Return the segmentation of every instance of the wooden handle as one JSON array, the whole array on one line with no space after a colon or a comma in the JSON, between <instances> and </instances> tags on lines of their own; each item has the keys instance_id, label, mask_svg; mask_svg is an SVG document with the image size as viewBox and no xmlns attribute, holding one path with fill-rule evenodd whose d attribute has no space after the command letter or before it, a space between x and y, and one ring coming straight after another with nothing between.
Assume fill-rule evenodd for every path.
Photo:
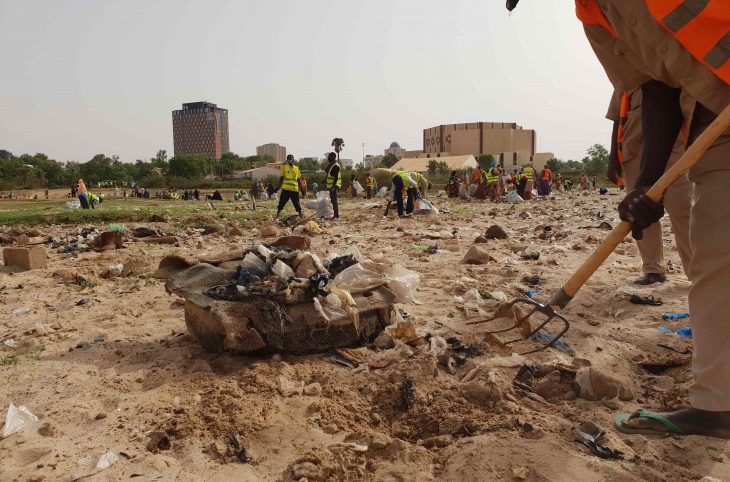
<instances>
[{"instance_id":1,"label":"wooden handle","mask_svg":"<svg viewBox=\"0 0 730 482\"><path fill-rule=\"evenodd\" d=\"M730 104L723 111L705 130L687 150L677 163L670 167L664 174L651 188L646 195L655 202L660 202L669 186L693 167L722 134L730 128ZM563 292L572 298L604 262L615 249L631 231L631 224L622 220L609 234L600 245L574 274L563 287Z\"/></svg>"}]
</instances>

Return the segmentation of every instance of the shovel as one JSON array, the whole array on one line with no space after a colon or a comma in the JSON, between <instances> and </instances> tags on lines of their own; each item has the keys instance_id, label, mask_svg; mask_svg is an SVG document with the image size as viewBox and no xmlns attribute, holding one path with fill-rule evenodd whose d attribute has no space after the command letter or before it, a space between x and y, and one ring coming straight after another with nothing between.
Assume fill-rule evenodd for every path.
<instances>
[{"instance_id":1,"label":"shovel","mask_svg":"<svg viewBox=\"0 0 730 482\"><path fill-rule=\"evenodd\" d=\"M539 318L538 326L527 334L523 339L530 339L551 322L563 323L560 332L540 348L522 354L525 355L541 351L554 345L570 329L570 322L558 312L567 306L577 293L609 256L631 231L631 223L622 221L611 231L601 244L545 306L529 298L516 299L510 306L522 305L528 314L521 316L513 326L505 329L487 332L491 334L503 333L520 329L533 314ZM722 112L687 150L677 163L671 166L646 194L654 202L661 201L666 191L672 183L689 171L724 132L730 129L730 106L727 106ZM470 323L475 324L493 321L493 319L481 320ZM522 340L519 338L505 343L511 344Z\"/></svg>"}]
</instances>

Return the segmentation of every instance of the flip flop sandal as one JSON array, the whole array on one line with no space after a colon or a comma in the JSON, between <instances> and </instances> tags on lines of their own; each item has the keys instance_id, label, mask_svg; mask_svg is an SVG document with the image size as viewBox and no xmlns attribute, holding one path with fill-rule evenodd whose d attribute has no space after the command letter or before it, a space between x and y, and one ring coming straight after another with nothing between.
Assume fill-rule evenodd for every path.
<instances>
[{"instance_id":1,"label":"flip flop sandal","mask_svg":"<svg viewBox=\"0 0 730 482\"><path fill-rule=\"evenodd\" d=\"M653 296L643 297L636 295L632 295L629 300L631 303L639 305L660 306L664 305L662 299L655 299Z\"/></svg>"},{"instance_id":2,"label":"flip flop sandal","mask_svg":"<svg viewBox=\"0 0 730 482\"><path fill-rule=\"evenodd\" d=\"M634 414L622 413L616 415L614 421L615 426L620 432L628 434L636 434L662 436L673 435L685 435L685 432L668 419L654 412L641 410L637 416L631 416ZM624 425L629 419L641 418L658 421L669 430L666 431L644 428L634 428Z\"/></svg>"}]
</instances>

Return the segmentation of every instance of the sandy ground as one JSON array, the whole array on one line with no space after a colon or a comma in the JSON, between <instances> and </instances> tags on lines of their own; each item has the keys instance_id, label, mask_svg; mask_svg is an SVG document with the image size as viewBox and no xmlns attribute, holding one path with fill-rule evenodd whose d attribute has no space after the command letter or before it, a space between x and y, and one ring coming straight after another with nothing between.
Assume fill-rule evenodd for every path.
<instances>
[{"instance_id":1,"label":"sandy ground","mask_svg":"<svg viewBox=\"0 0 730 482\"><path fill-rule=\"evenodd\" d=\"M662 321L661 313L686 311L689 284L680 269L659 287L639 288L630 282L642 273L634 242L626 241L563 313L573 323L565 340L575 351L575 357L553 349L527 357L536 362L586 363L625 380L635 399L590 401L563 394L545 400L511 386L518 368L497 368L472 383L461 382L469 367L534 345L528 343L505 350L485 341L486 325L466 325L463 304L454 300L468 288L504 292L510 299L525 292L524 275L540 275L537 299L548 298L606 234L591 217L602 211L613 224L618 196L560 194L555 199L531 201L522 205L436 200L447 212L439 216L382 219L382 209L362 210L363 201L344 203L342 222L322 222L325 232L312 238L312 250L322 256L357 246L366 257L383 257L422 274L416 297L422 304L399 305L422 328L478 347L482 354L451 374L424 351L381 370L356 373L321 356L287 356L262 359L207 353L187 335L180 300L166 293L162 282L149 277L162 257L171 253L199 255L250 244L242 237L183 236L180 246L156 246L128 241L125 249L101 253L87 252L74 257L49 250L49 268L0 276L0 356L18 354L16 365L0 365L0 413L3 419L9 403L26 406L41 419L32 428L0 440L0 480L235 480L606 480L698 480L706 476L730 480L729 443L702 437L647 438L620 434L611 426L615 413L645 407L662 411L685 406L691 376L688 357L656 345L683 346L678 336L657 331L661 324L675 329L685 324ZM588 420L607 431L603 444L625 453L625 461L601 460L575 441L574 429ZM494 260L485 265L466 265L461 260L476 237L494 223L503 227L510 238L486 243ZM100 280L92 287L61 283L52 274L64 270L84 276L98 276L113 263L122 263L131 271L127 276ZM278 377L322 385L322 394L285 397L279 392ZM252 461L240 464L228 448L228 438L235 431ZM626 301L629 293L663 298L663 307L636 306ZM413 381L414 399L410 409L403 407L401 388L406 377ZM667 259L680 263L667 222L664 239ZM120 458L106 470L95 469L99 457L110 450ZM412 243L437 244L442 251L432 255L410 248ZM35 227L47 235L78 230L78 226ZM170 444L148 450L150 438L164 431ZM525 261L515 252L523 248L542 255L538 261ZM455 239L430 240L428 234L456 230ZM544 224L566 237L539 239ZM28 314L13 314L20 307L31 308ZM1 343L13 339L16 349ZM256 229L246 234L262 239Z\"/></svg>"}]
</instances>

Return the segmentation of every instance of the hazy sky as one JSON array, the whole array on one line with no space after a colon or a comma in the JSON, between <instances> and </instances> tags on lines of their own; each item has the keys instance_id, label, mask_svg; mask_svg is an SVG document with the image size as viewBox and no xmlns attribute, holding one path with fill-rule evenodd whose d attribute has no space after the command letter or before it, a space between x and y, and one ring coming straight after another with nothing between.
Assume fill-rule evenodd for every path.
<instances>
[{"instance_id":1,"label":"hazy sky","mask_svg":"<svg viewBox=\"0 0 730 482\"><path fill-rule=\"evenodd\" d=\"M125 161L151 157L159 149L173 150L171 112L185 102L207 100L229 109L231 150L241 155L253 154L257 145L277 141L298 157L319 156L328 150L332 137L343 137L347 145L342 158L361 159L363 141L367 153L380 154L394 139L407 149L422 149L422 129L440 124L483 121L513 122L538 131L538 151L551 151L561 158L581 158L589 144L608 142L611 126L603 119L611 88L588 45L574 13L573 0L524 0L510 17L502 0L123 0L0 0L0 147L17 154L43 152L55 159L85 161L97 153L117 154Z\"/></svg>"}]
</instances>

